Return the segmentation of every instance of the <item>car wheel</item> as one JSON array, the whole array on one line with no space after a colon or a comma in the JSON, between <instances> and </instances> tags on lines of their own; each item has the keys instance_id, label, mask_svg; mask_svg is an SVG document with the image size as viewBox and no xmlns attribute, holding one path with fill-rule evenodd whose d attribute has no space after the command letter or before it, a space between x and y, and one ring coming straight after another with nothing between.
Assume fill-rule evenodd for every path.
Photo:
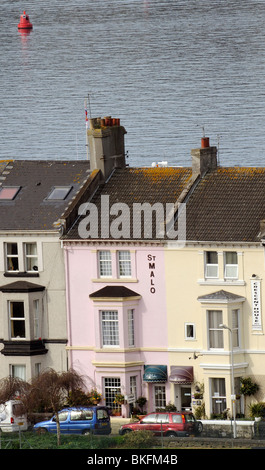
<instances>
[{"instance_id":1,"label":"car wheel","mask_svg":"<svg viewBox=\"0 0 265 470\"><path fill-rule=\"evenodd\" d=\"M49 431L45 428L38 428L37 430L37 434L42 435L40 434L45 434Z\"/></svg>"},{"instance_id":2,"label":"car wheel","mask_svg":"<svg viewBox=\"0 0 265 470\"><path fill-rule=\"evenodd\" d=\"M129 433L133 431L130 429L125 429L123 430L122 431L122 435L128 434Z\"/></svg>"},{"instance_id":3,"label":"car wheel","mask_svg":"<svg viewBox=\"0 0 265 470\"><path fill-rule=\"evenodd\" d=\"M176 437L176 433L174 431L170 431L166 433L166 437Z\"/></svg>"}]
</instances>

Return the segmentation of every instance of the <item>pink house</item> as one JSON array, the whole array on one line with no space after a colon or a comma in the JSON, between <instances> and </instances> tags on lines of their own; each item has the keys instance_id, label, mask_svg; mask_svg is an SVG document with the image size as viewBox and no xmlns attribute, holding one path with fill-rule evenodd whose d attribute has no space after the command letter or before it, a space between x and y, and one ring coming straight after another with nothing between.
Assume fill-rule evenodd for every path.
<instances>
[{"instance_id":1,"label":"pink house","mask_svg":"<svg viewBox=\"0 0 265 470\"><path fill-rule=\"evenodd\" d=\"M163 209L166 203L176 203L191 177L191 171L187 168L154 167L150 168L130 168L125 165L124 138L125 130L116 119L111 124L97 120L91 120L88 134L90 146L90 162L92 175L100 179L100 184L91 191L91 196L86 205L80 206L79 217L62 240L65 254L68 331L68 351L69 365L87 377L88 389L95 388L102 394L102 403L127 417L139 396L147 397L147 410L151 411L169 402L169 389L168 338L164 259L164 241L156 231L159 224L151 222L145 231L146 225L135 227L135 218L139 212L139 204L147 203L152 205L158 201ZM114 403L116 394L124 395L126 402L122 405Z\"/></svg>"}]
</instances>

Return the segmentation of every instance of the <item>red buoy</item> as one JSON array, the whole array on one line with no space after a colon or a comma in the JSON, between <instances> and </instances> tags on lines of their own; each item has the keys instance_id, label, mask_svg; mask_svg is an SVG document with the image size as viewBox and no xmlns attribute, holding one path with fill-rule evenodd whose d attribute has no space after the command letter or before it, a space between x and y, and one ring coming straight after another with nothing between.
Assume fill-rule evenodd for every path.
<instances>
[{"instance_id":1,"label":"red buoy","mask_svg":"<svg viewBox=\"0 0 265 470\"><path fill-rule=\"evenodd\" d=\"M18 25L18 29L32 29L33 27L32 23L30 22L29 17L26 13L25 10L22 15L20 17L20 23Z\"/></svg>"}]
</instances>

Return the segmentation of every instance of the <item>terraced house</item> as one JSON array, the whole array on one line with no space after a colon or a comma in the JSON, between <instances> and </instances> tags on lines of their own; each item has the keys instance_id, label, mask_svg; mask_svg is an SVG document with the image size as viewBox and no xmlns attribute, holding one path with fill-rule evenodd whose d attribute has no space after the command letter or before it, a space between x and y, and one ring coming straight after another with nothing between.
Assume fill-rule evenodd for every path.
<instances>
[{"instance_id":1,"label":"terraced house","mask_svg":"<svg viewBox=\"0 0 265 470\"><path fill-rule=\"evenodd\" d=\"M243 398L239 392L240 377L249 377L260 386L259 393L250 399L264 400L265 386L264 361L265 351L263 307L264 281L265 205L263 195L265 168L222 167L218 164L216 147L210 145L209 139L203 137L200 148L191 151L191 165L187 167L172 167L156 164L151 167L131 168L126 165L124 138L126 131L118 119L91 119L88 134L91 161L30 161L10 160L0 164L0 376L14 375L28 380L44 368L51 367L59 371L72 367L87 377L87 388L95 387L102 395L101 401L118 414L129 415L139 396L147 397L147 411L165 407L170 401L179 410L205 408L206 416L222 414L226 410L244 413Z\"/></svg>"},{"instance_id":2,"label":"terraced house","mask_svg":"<svg viewBox=\"0 0 265 470\"><path fill-rule=\"evenodd\" d=\"M28 380L45 368L51 367L59 371L68 369L66 349L67 335L64 263L60 239L61 233L74 216L75 205L86 191L86 184L90 185L90 177L89 162L29 161L11 160L0 163L0 335L0 377L13 376Z\"/></svg>"},{"instance_id":3,"label":"terraced house","mask_svg":"<svg viewBox=\"0 0 265 470\"><path fill-rule=\"evenodd\" d=\"M263 247L265 205L263 195L265 168L216 167L209 171L198 179L186 202L187 239L185 248L177 251L165 251L167 297L170 367L172 374L176 363L184 366L184 370L189 371L191 378L176 376L170 397L179 406L181 394L187 394L187 404L195 409L204 402L207 416L221 415L227 408L231 416L234 402L236 415L245 414L244 398L240 393L240 377L249 377L260 386L260 393L251 399L263 401L265 392L264 357L265 350L263 301L264 297L264 245Z\"/></svg>"},{"instance_id":4,"label":"terraced house","mask_svg":"<svg viewBox=\"0 0 265 470\"><path fill-rule=\"evenodd\" d=\"M150 412L171 402L179 409L194 409L203 404L207 416L221 413L235 403L237 413L243 412L243 398L238 395L240 377L249 376L260 385L260 398L263 398L265 384L262 364L265 350L262 309L264 260L263 235L264 202L262 194L265 172L264 168L223 168L218 165L216 147L211 146L207 138L202 139L201 147L191 151L191 166L186 168L171 167L131 168L126 166L124 155L124 128L118 123L107 124L98 119L91 120L89 134L91 165L101 182L80 210L79 217L62 239L64 245L67 286L69 364L88 376L88 384L102 392L102 401L118 413L128 415L137 397L144 395L147 399L147 408ZM169 221L158 216L159 210L173 204L175 211L173 227L178 238L183 220L181 214L185 211L185 243L179 244L165 229ZM145 225L144 217L136 219L146 203L154 209L153 217ZM114 398L118 393L128 398L127 404L120 405Z\"/></svg>"}]
</instances>

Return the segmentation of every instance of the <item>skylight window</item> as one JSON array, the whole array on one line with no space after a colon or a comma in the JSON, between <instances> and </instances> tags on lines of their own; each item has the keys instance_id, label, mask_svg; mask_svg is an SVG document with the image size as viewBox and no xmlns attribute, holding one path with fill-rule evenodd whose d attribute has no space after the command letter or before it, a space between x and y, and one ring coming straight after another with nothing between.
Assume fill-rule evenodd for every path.
<instances>
[{"instance_id":1,"label":"skylight window","mask_svg":"<svg viewBox=\"0 0 265 470\"><path fill-rule=\"evenodd\" d=\"M72 188L71 186L56 186L58 187L54 187L48 197L48 200L62 200L66 199Z\"/></svg>"},{"instance_id":2,"label":"skylight window","mask_svg":"<svg viewBox=\"0 0 265 470\"><path fill-rule=\"evenodd\" d=\"M18 192L20 189L20 187L16 186L17 187L13 187L9 186L11 187L1 187L0 190L0 200L13 200L16 196Z\"/></svg>"}]
</instances>

